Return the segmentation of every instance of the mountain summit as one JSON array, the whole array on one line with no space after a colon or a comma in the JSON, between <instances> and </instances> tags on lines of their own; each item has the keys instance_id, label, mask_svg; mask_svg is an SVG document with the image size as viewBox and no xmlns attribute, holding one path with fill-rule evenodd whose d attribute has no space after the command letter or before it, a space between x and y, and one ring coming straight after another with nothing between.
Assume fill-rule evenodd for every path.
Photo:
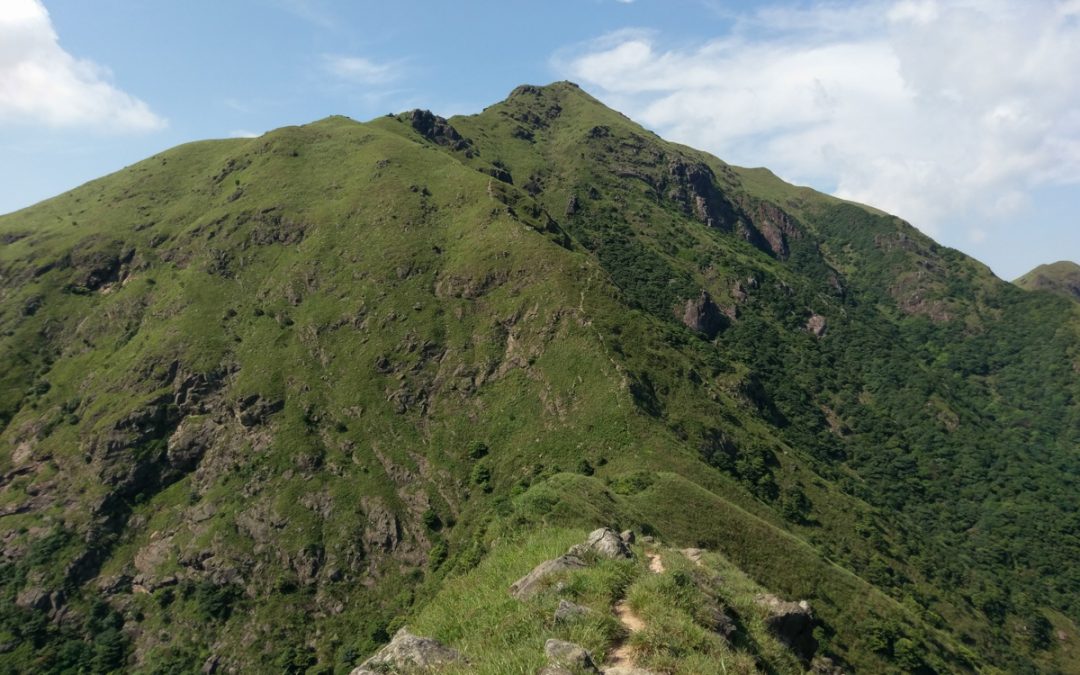
<instances>
[{"instance_id":1,"label":"mountain summit","mask_svg":"<svg viewBox=\"0 0 1080 675\"><path fill-rule=\"evenodd\" d=\"M1054 295L1027 293L894 217L783 182L765 169L745 169L659 138L569 83L522 87L480 114L446 119L421 109L360 123L338 116L258 137L186 144L0 220L0 662L13 672L382 672L431 666L443 672L567 672L634 667L649 672L1075 672L1080 598L1075 477L1080 474L1080 307Z\"/></svg>"},{"instance_id":2,"label":"mountain summit","mask_svg":"<svg viewBox=\"0 0 1080 675\"><path fill-rule=\"evenodd\" d=\"M1046 290L1080 302L1080 265L1070 261L1060 261L1052 264L1041 265L1014 281L1015 284L1028 290Z\"/></svg>"}]
</instances>

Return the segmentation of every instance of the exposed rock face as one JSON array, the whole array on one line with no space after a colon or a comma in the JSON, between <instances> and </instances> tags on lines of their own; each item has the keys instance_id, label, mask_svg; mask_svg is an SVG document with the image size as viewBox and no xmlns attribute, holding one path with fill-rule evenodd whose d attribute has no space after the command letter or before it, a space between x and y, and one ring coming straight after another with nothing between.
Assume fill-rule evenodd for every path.
<instances>
[{"instance_id":1,"label":"exposed rock face","mask_svg":"<svg viewBox=\"0 0 1080 675\"><path fill-rule=\"evenodd\" d=\"M755 200L751 203L742 204L744 210L750 218L757 232L764 241L765 246L760 246L760 241L756 244L762 249L772 253L777 259L785 260L790 256L789 239L798 239L802 237L802 231L794 219L779 207L769 203Z\"/></svg>"},{"instance_id":2,"label":"exposed rock face","mask_svg":"<svg viewBox=\"0 0 1080 675\"><path fill-rule=\"evenodd\" d=\"M400 523L394 512L386 506L383 500L378 497L364 497L361 501L364 512L367 516L367 523L364 529L363 540L366 549L388 552L395 550L401 541L403 535Z\"/></svg>"},{"instance_id":3,"label":"exposed rock face","mask_svg":"<svg viewBox=\"0 0 1080 675\"><path fill-rule=\"evenodd\" d=\"M462 137L459 133L445 118L435 115L429 110L416 109L409 113L409 120L413 128L423 136L440 145L446 146L453 150L468 150L471 145L470 141Z\"/></svg>"},{"instance_id":4,"label":"exposed rock face","mask_svg":"<svg viewBox=\"0 0 1080 675\"><path fill-rule=\"evenodd\" d=\"M217 425L211 420L205 420L200 423L185 419L168 439L166 458L170 466L177 470L185 472L193 470L212 444Z\"/></svg>"},{"instance_id":5,"label":"exposed rock face","mask_svg":"<svg viewBox=\"0 0 1080 675\"><path fill-rule=\"evenodd\" d=\"M467 661L457 651L443 645L434 639L413 635L405 627L398 631L390 642L352 671L349 675L373 675L389 673L439 673L443 667L453 665L466 665Z\"/></svg>"},{"instance_id":6,"label":"exposed rock face","mask_svg":"<svg viewBox=\"0 0 1080 675\"><path fill-rule=\"evenodd\" d=\"M572 555L564 555L555 559L546 561L536 566L531 572L514 583L510 588L511 595L520 600L524 600L533 596L545 586L544 581L549 577L555 574L567 570L586 568L586 563L579 557Z\"/></svg>"},{"instance_id":7,"label":"exposed rock face","mask_svg":"<svg viewBox=\"0 0 1080 675\"><path fill-rule=\"evenodd\" d=\"M576 644L555 639L549 639L545 644L545 654L548 659L548 666L540 672L546 675L555 675L587 673L600 673L591 655L588 651Z\"/></svg>"},{"instance_id":8,"label":"exposed rock face","mask_svg":"<svg viewBox=\"0 0 1080 675\"><path fill-rule=\"evenodd\" d=\"M735 208L715 186L715 174L706 164L674 160L668 166L669 178L672 184L668 194L669 199L681 204L685 212L708 226L730 232L739 219Z\"/></svg>"},{"instance_id":9,"label":"exposed rock face","mask_svg":"<svg viewBox=\"0 0 1080 675\"><path fill-rule=\"evenodd\" d=\"M810 316L806 324L806 330L816 337L819 338L823 337L826 333L828 329L827 321L825 317L815 313Z\"/></svg>"},{"instance_id":10,"label":"exposed rock face","mask_svg":"<svg viewBox=\"0 0 1080 675\"><path fill-rule=\"evenodd\" d=\"M34 609L42 611L49 611L59 608L63 602L63 595L61 591L52 592L36 587L30 587L19 592L16 598L15 604L20 607L30 609Z\"/></svg>"},{"instance_id":11,"label":"exposed rock face","mask_svg":"<svg viewBox=\"0 0 1080 675\"><path fill-rule=\"evenodd\" d=\"M818 645L812 634L814 623L814 618L810 606L806 601L794 602L786 602L773 595L763 595L756 598L756 603L767 610L768 614L765 620L766 625L772 633L804 660L809 660L813 657Z\"/></svg>"},{"instance_id":12,"label":"exposed rock face","mask_svg":"<svg viewBox=\"0 0 1080 675\"><path fill-rule=\"evenodd\" d=\"M592 531L585 542L574 546L569 549L567 555L578 557L586 557L590 555L611 559L631 559L633 555L629 548L616 531L608 528L602 528Z\"/></svg>"},{"instance_id":13,"label":"exposed rock face","mask_svg":"<svg viewBox=\"0 0 1080 675\"><path fill-rule=\"evenodd\" d=\"M284 409L284 399L268 400L259 395L255 394L240 400L237 405L237 420L245 427L251 427L264 424L270 416Z\"/></svg>"},{"instance_id":14,"label":"exposed rock face","mask_svg":"<svg viewBox=\"0 0 1080 675\"><path fill-rule=\"evenodd\" d=\"M132 247L125 250L93 250L83 251L77 250L71 253L67 262L75 271L67 288L76 293L84 293L101 290L113 283L121 280L128 275L127 269L135 256L135 251Z\"/></svg>"},{"instance_id":15,"label":"exposed rock face","mask_svg":"<svg viewBox=\"0 0 1080 675\"><path fill-rule=\"evenodd\" d=\"M728 326L728 319L718 305L714 303L709 294L704 289L698 299L687 300L682 316L682 322L691 329L703 334L710 340Z\"/></svg>"},{"instance_id":16,"label":"exposed rock face","mask_svg":"<svg viewBox=\"0 0 1080 675\"><path fill-rule=\"evenodd\" d=\"M104 596L109 596L121 593L126 593L131 592L132 582L132 576L125 574L114 575L99 577L96 583L97 588Z\"/></svg>"}]
</instances>

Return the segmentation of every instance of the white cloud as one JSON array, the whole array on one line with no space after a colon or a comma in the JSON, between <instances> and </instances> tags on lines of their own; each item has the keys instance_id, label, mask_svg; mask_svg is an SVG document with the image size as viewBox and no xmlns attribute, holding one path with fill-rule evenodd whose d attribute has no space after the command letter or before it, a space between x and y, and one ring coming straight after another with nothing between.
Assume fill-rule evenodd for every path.
<instances>
[{"instance_id":1,"label":"white cloud","mask_svg":"<svg viewBox=\"0 0 1080 675\"><path fill-rule=\"evenodd\" d=\"M833 189L837 195L873 204L902 216L931 233L965 213L996 219L1023 206L1030 190L1043 184L1080 183L1080 3L1033 3L1020 0L905 0L852 5L822 4L800 9L773 7L735 17L732 32L693 46L664 47L658 34L636 31L615 33L555 57L555 67L614 106L672 139L709 150L734 164L767 165L788 179Z\"/></svg>"},{"instance_id":2,"label":"white cloud","mask_svg":"<svg viewBox=\"0 0 1080 675\"><path fill-rule=\"evenodd\" d=\"M343 80L354 83L369 85L380 85L392 82L400 77L402 73L402 64L398 62L381 63L362 57L339 55L326 55L324 59L324 67L331 74Z\"/></svg>"},{"instance_id":3,"label":"white cloud","mask_svg":"<svg viewBox=\"0 0 1080 675\"><path fill-rule=\"evenodd\" d=\"M257 132L252 131L243 129L235 130L229 132L229 138L255 138L260 136L261 134Z\"/></svg>"},{"instance_id":4,"label":"white cloud","mask_svg":"<svg viewBox=\"0 0 1080 675\"><path fill-rule=\"evenodd\" d=\"M334 14L326 8L321 0L275 0L276 5L297 17L315 26L324 29L332 29L338 27L341 22L335 18Z\"/></svg>"},{"instance_id":5,"label":"white cloud","mask_svg":"<svg viewBox=\"0 0 1080 675\"><path fill-rule=\"evenodd\" d=\"M0 10L0 124L35 124L56 127L85 127L114 132L149 131L163 128L167 124L142 101L120 90L110 83L108 70L90 61L77 59L61 47L47 11L40 0L3 0Z\"/></svg>"}]
</instances>

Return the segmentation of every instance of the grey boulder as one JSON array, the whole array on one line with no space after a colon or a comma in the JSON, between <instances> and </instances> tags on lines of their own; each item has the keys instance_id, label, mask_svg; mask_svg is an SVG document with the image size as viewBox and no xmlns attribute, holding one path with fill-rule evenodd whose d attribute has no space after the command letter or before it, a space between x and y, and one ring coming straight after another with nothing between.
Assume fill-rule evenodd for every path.
<instances>
[{"instance_id":1,"label":"grey boulder","mask_svg":"<svg viewBox=\"0 0 1080 675\"><path fill-rule=\"evenodd\" d=\"M573 546L567 553L571 555L583 556L594 555L598 557L612 559L631 559L633 555L626 542L624 542L619 533L609 528L601 528L591 532L584 543Z\"/></svg>"},{"instance_id":2,"label":"grey boulder","mask_svg":"<svg viewBox=\"0 0 1080 675\"><path fill-rule=\"evenodd\" d=\"M571 673L600 673L590 653L582 647L576 644L556 639L549 639L545 644L545 654L548 660L548 666L541 672L550 675L566 672Z\"/></svg>"},{"instance_id":3,"label":"grey boulder","mask_svg":"<svg viewBox=\"0 0 1080 675\"><path fill-rule=\"evenodd\" d=\"M511 595L518 599L523 600L531 597L543 589L546 579L555 574L567 570L580 569L586 567L586 563L578 556L567 554L554 559L542 562L526 575L515 582L510 588Z\"/></svg>"},{"instance_id":4,"label":"grey boulder","mask_svg":"<svg viewBox=\"0 0 1080 675\"><path fill-rule=\"evenodd\" d=\"M447 666L467 664L466 660L457 651L443 645L434 639L413 635L405 628L401 628L390 642L352 671L349 675L371 675L391 673L409 674L420 673L437 673Z\"/></svg>"}]
</instances>

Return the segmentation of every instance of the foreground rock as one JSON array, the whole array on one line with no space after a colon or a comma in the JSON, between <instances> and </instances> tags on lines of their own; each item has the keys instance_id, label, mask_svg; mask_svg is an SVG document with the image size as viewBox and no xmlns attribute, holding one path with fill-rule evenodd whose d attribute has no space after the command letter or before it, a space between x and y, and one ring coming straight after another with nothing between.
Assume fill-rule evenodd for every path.
<instances>
[{"instance_id":1,"label":"foreground rock","mask_svg":"<svg viewBox=\"0 0 1080 675\"><path fill-rule=\"evenodd\" d=\"M447 666L456 665L467 665L467 661L456 651L443 645L434 639L413 635L402 627L389 643L351 672L350 675L375 675L391 673L407 674L420 673L437 673Z\"/></svg>"},{"instance_id":2,"label":"foreground rock","mask_svg":"<svg viewBox=\"0 0 1080 675\"><path fill-rule=\"evenodd\" d=\"M553 618L555 623L562 623L572 621L588 615L592 611L588 608L561 598L555 611Z\"/></svg>"},{"instance_id":3,"label":"foreground rock","mask_svg":"<svg viewBox=\"0 0 1080 675\"><path fill-rule=\"evenodd\" d=\"M542 562L526 575L514 583L510 588L511 595L520 600L528 599L544 588L546 579L553 575L566 570L580 569L586 567L586 562L579 557L567 554L555 559Z\"/></svg>"},{"instance_id":4,"label":"foreground rock","mask_svg":"<svg viewBox=\"0 0 1080 675\"><path fill-rule=\"evenodd\" d=\"M582 647L573 643L555 639L549 639L545 644L545 654L548 659L548 664L540 671L540 675L578 675L588 673L600 673L590 653Z\"/></svg>"},{"instance_id":5,"label":"foreground rock","mask_svg":"<svg viewBox=\"0 0 1080 675\"><path fill-rule=\"evenodd\" d=\"M632 559L633 555L627 544L618 532L608 528L601 528L591 532L584 543L573 546L569 549L568 554L586 558L591 555L609 559Z\"/></svg>"},{"instance_id":6,"label":"foreground rock","mask_svg":"<svg viewBox=\"0 0 1080 675\"><path fill-rule=\"evenodd\" d=\"M539 564L528 574L515 582L510 588L511 595L520 600L528 599L545 587L547 578L559 572L586 567L589 560L597 558L616 559L631 559L633 555L623 537L617 532L608 528L600 528L590 533L585 542L573 546L562 556Z\"/></svg>"},{"instance_id":7,"label":"foreground rock","mask_svg":"<svg viewBox=\"0 0 1080 675\"><path fill-rule=\"evenodd\" d=\"M765 623L769 630L782 642L791 649L801 658L808 661L813 657L818 645L813 636L814 618L810 605L806 601L786 602L773 595L761 595L756 598L756 603L768 611Z\"/></svg>"}]
</instances>

